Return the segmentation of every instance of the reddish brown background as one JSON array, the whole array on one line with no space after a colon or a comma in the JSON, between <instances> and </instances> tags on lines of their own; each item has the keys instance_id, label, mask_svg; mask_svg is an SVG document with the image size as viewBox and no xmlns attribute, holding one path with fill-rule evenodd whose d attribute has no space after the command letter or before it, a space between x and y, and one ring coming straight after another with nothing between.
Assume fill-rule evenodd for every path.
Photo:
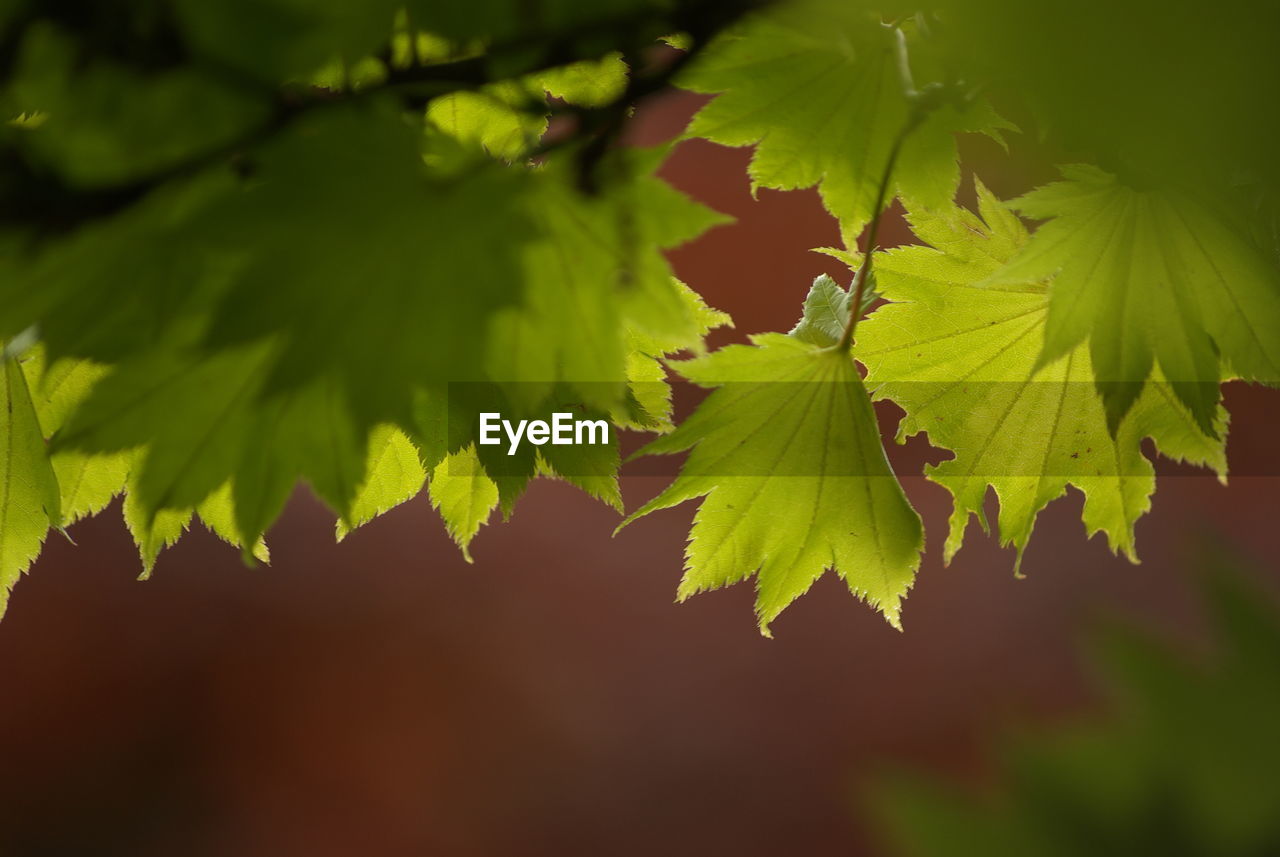
<instances>
[{"instance_id":1,"label":"reddish brown background","mask_svg":"<svg viewBox=\"0 0 1280 857\"><path fill-rule=\"evenodd\" d=\"M1236 476L1229 487L1179 469L1161 481L1153 512L1139 523L1140 567L1112 557L1101 539L1084 540L1077 493L1043 513L1020 582L1012 577L1012 556L975 532L951 568L940 566L948 495L916 477L905 480L932 544L905 612L906 633L896 633L828 576L776 622L773 642L755 633L748 585L672 604L692 506L654 516L611 538L617 515L565 486L540 483L522 500L512 523L487 527L474 545L476 566L465 565L423 497L333 545L331 516L301 493L271 535L272 566L246 570L233 551L199 528L162 557L153 581L136 584L137 560L116 508L75 528L76 547L54 536L0 624L0 855L236 855L240 857L401 855L841 855L882 853L856 793L885 764L921 764L969 778L983 775L982 747L1012 723L1087 717L1098 705L1077 656L1079 632L1106 611L1183 636L1199 621L1189 581L1198 551L1213 543L1243 554L1271 584L1280 579L1275 542L1280 479ZM738 322L718 343L791 326L812 276L845 272L808 248L837 242L837 231L812 192L748 194L745 153L694 142L682 144L664 172L677 186L739 219L672 255L680 275ZM1232 464L1236 472L1275 472L1276 393L1232 387ZM640 116L634 139L649 143L677 134L697 100L677 94L651 105ZM1039 176L1013 161L982 172L999 194L1017 193ZM623 486L631 506L658 489L656 480L635 478ZM975 163L997 162L991 144L973 143ZM886 242L908 240L896 223Z\"/></svg>"}]
</instances>

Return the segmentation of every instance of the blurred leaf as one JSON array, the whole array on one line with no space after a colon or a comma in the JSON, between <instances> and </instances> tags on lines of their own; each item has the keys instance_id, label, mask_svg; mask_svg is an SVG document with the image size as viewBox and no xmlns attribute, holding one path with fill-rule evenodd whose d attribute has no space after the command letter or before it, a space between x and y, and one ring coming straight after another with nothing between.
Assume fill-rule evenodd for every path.
<instances>
[{"instance_id":1,"label":"blurred leaf","mask_svg":"<svg viewBox=\"0 0 1280 857\"><path fill-rule=\"evenodd\" d=\"M1083 854L1156 854L1192 857L1264 857L1275 853L1280 841L1280 797L1273 785L1280 752L1272 736L1280 711L1280 627L1274 601L1232 573L1218 572L1212 580L1210 605L1221 640L1207 668L1190 664L1185 656L1127 630L1114 632L1101 651L1100 662L1114 676L1113 715L1108 720L1025 736L1006 749L1002 788L988 800L979 800L955 787L904 774L888 779L878 794L882 819L903 855L914 857L959 857L963 855L1071 857Z\"/></svg>"},{"instance_id":2,"label":"blurred leaf","mask_svg":"<svg viewBox=\"0 0 1280 857\"><path fill-rule=\"evenodd\" d=\"M705 328L686 290L674 280L662 251L685 243L726 218L693 201L651 174L665 154L665 150L628 150L611 156L602 166L610 181L608 194L590 197L573 187L572 161L556 160L534 177L527 212L545 230L543 238L528 245L523 263L527 285L524 301L500 312L491 335L492 347L487 363L490 378L519 385L513 393L531 406L559 380L574 388L587 406L606 411L620 404L626 391L630 331L669 344L668 351L699 346Z\"/></svg>"},{"instance_id":3,"label":"blurred leaf","mask_svg":"<svg viewBox=\"0 0 1280 857\"><path fill-rule=\"evenodd\" d=\"M519 252L537 233L522 211L526 174L491 164L475 164L465 178L432 175L423 164L413 132L394 116L336 108L312 118L261 153L260 182L207 214L206 226L215 236L245 256L227 298L214 319L210 340L220 344L242 343L273 335L281 336L281 350L266 374L267 390L285 389L330 372L343 384L357 423L367 427L388 420L408 421L407 384L480 377L489 319L502 306L517 303L521 296Z\"/></svg>"},{"instance_id":4,"label":"blurred leaf","mask_svg":"<svg viewBox=\"0 0 1280 857\"><path fill-rule=\"evenodd\" d=\"M547 106L540 90L525 81L504 81L475 90L454 92L432 100L427 107L426 118L441 130L462 142L477 145L493 156L508 161L514 161L528 153L541 138L547 127Z\"/></svg>"},{"instance_id":5,"label":"blurred leaf","mask_svg":"<svg viewBox=\"0 0 1280 857\"><path fill-rule=\"evenodd\" d=\"M932 33L948 60L969 82L984 82L993 99L1032 111L1049 146L1120 175L1122 184L1169 191L1187 186L1209 193L1216 203L1239 204L1232 183L1239 177L1263 190L1274 202L1280 183L1280 163L1273 153L1280 117L1265 106L1280 103L1280 55L1274 48L1274 34L1280 27L1280 6L1248 0L1225 0L1213 4L1140 0L1077 0L1068 4L1036 4L1002 0L938 0Z\"/></svg>"},{"instance_id":6,"label":"blurred leaf","mask_svg":"<svg viewBox=\"0 0 1280 857\"><path fill-rule=\"evenodd\" d=\"M0 251L0 329L9 337L36 325L49 358L78 357L113 363L150 349L159 341L189 340L204 324L230 273L229 260L209 247L197 216L209 203L233 189L230 176L218 173L163 186L117 216L95 220L66 236L47 236L39 241L15 241L6 254Z\"/></svg>"},{"instance_id":7,"label":"blurred leaf","mask_svg":"<svg viewBox=\"0 0 1280 857\"><path fill-rule=\"evenodd\" d=\"M22 137L23 148L74 185L93 186L120 184L155 173L191 158L223 148L266 120L268 107L260 93L247 94L198 68L181 67L161 72L140 72L118 61L102 60L87 63L76 42L44 21L26 29L15 77L9 84L9 96L20 111L40 111L45 117L38 127Z\"/></svg>"},{"instance_id":8,"label":"blurred leaf","mask_svg":"<svg viewBox=\"0 0 1280 857\"><path fill-rule=\"evenodd\" d=\"M550 95L571 104L586 107L600 107L615 101L623 94L627 84L628 68L620 52L612 52L597 60L584 60L537 74L537 79Z\"/></svg>"},{"instance_id":9,"label":"blurred leaf","mask_svg":"<svg viewBox=\"0 0 1280 857\"><path fill-rule=\"evenodd\" d=\"M391 38L395 13L402 4L396 0L363 0L359 4L338 0L178 0L174 4L186 38L202 53L228 65L270 81L300 77L313 72L335 56L348 61L376 53Z\"/></svg>"},{"instance_id":10,"label":"blurred leaf","mask_svg":"<svg viewBox=\"0 0 1280 857\"><path fill-rule=\"evenodd\" d=\"M1155 364L1206 433L1212 434L1220 381L1219 355L1226 362L1225 371L1250 380L1280 383L1280 339L1270 334L1280 328L1280 273L1239 233L1185 196L1129 189L1096 167L1063 167L1065 180L1037 189L1011 203L1027 216L1048 220L1015 258L988 281L994 285L1053 279L1043 351L1037 365L1053 361L1087 339L1099 390L1107 406L1108 425L1113 431L1137 400Z\"/></svg>"}]
</instances>

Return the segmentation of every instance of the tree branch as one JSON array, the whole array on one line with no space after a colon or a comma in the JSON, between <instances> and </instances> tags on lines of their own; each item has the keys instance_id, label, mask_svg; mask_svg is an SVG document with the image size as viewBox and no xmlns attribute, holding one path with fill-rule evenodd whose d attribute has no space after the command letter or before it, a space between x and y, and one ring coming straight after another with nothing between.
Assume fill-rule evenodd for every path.
<instances>
[{"instance_id":1,"label":"tree branch","mask_svg":"<svg viewBox=\"0 0 1280 857\"><path fill-rule=\"evenodd\" d=\"M111 216L132 205L165 183L193 175L264 143L289 127L299 116L310 111L387 94L399 95L408 105L418 110L431 98L561 66L586 58L574 48L578 42L612 36L615 44L630 44L650 32L692 32L700 45L746 13L772 0L699 0L679 6L668 15L656 18L651 11L636 12L591 22L566 32L523 36L492 47L486 54L430 65L416 65L402 68L386 63L387 76L376 85L339 91L317 88L277 88L264 84L272 106L266 119L234 141L192 155L155 172L132 181L108 187L87 189L69 186L57 176L33 169L17 144L0 150L0 185L5 199L21 203L0 207L0 226L29 226L44 234L68 232L94 219ZM689 52L656 75L635 75L617 100L593 111L579 111L600 119L582 124L591 139L580 156L583 176L592 174L596 163L624 125L634 103L666 86L689 58ZM517 71L496 79L489 70L492 58L526 55L540 47L537 57Z\"/></svg>"}]
</instances>

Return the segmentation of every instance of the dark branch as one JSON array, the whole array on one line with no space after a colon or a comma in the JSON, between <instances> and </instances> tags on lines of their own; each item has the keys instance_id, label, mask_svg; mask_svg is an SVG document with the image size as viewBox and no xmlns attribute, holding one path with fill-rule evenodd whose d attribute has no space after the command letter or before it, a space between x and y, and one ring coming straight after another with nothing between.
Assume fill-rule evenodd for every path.
<instances>
[{"instance_id":1,"label":"dark branch","mask_svg":"<svg viewBox=\"0 0 1280 857\"><path fill-rule=\"evenodd\" d=\"M651 13L633 13L587 24L565 33L529 35L492 47L488 53L442 63L398 68L386 62L387 76L376 85L339 91L317 88L277 88L264 83L261 87L272 105L266 119L234 141L195 154L148 175L117 185L89 189L69 186L56 175L33 168L17 144L0 150L0 196L6 203L0 210L0 226L24 226L44 235L68 232L90 221L120 213L166 183L188 177L242 155L287 129L300 115L316 109L389 94L399 97L406 106L419 110L431 98L557 67L585 58L575 47L579 42L611 37L615 45L625 46L668 32L691 32L696 48L654 74L633 74L623 94L611 104L592 110L578 109L578 136L588 140L579 158L584 187L594 187L594 167L621 130L635 103L667 86L674 76L715 33L770 0L700 0L680 6L665 18L655 19ZM532 54L536 57L517 71L496 79L490 69L490 59Z\"/></svg>"}]
</instances>

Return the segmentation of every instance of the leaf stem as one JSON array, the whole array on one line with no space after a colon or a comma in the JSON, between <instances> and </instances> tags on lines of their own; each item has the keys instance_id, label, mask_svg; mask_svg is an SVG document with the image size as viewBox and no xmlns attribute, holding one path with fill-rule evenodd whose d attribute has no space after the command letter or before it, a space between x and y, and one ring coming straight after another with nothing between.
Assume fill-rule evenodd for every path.
<instances>
[{"instance_id":1,"label":"leaf stem","mask_svg":"<svg viewBox=\"0 0 1280 857\"><path fill-rule=\"evenodd\" d=\"M851 348L857 324L862 314L864 297L872 271L874 255L878 245L879 230L895 165L907 137L918 127L934 106L915 86L911 69L905 33L897 24L891 24L895 61L904 97L910 105L907 118L894 140L882 173L867 233L865 256L855 275L851 287L853 292L847 321L837 347L842 352Z\"/></svg>"},{"instance_id":2,"label":"leaf stem","mask_svg":"<svg viewBox=\"0 0 1280 857\"><path fill-rule=\"evenodd\" d=\"M877 247L879 229L885 205L885 200L895 164L905 139L918 122L909 121L898 134L890 151L877 192L873 216L868 228L865 254L862 262L856 272L851 286L853 291L849 314L838 347L842 351L848 351L852 344L854 333L863 310L862 306L867 283L871 274L874 256Z\"/></svg>"}]
</instances>

